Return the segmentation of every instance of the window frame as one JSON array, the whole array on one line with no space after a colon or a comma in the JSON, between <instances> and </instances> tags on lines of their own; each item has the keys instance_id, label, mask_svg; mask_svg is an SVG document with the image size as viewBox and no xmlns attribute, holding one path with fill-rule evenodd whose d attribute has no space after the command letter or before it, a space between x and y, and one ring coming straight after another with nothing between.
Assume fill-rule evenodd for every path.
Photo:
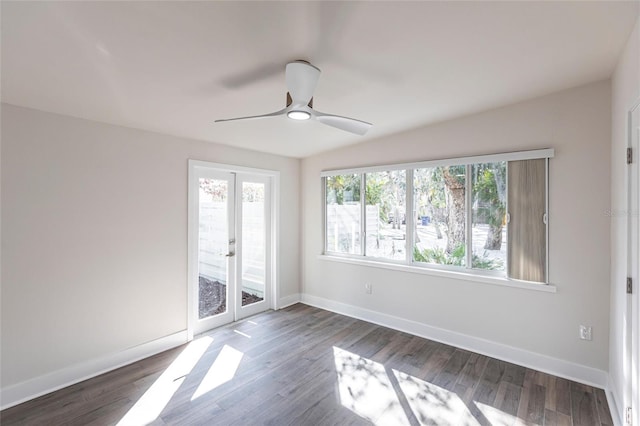
<instances>
[{"instance_id":1,"label":"window frame","mask_svg":"<svg viewBox=\"0 0 640 426\"><path fill-rule=\"evenodd\" d=\"M329 253L333 256L342 256L354 258L365 257L361 254L356 255L349 253L335 252L327 250L328 241L327 234L327 190L326 177L335 176L346 174L360 174L360 253L363 253L365 246L363 242L364 231L366 225L363 217L366 212L366 206L363 207L364 195L364 190L363 185L365 184L364 175L358 172L352 173L344 173L330 174L321 177L322 211L322 221L323 227L322 231L323 241L323 254Z\"/></svg>"},{"instance_id":2,"label":"window frame","mask_svg":"<svg viewBox=\"0 0 640 426\"><path fill-rule=\"evenodd\" d=\"M410 206L408 197L410 188L409 187L409 173L410 171L412 176L412 170L399 168L393 168L395 169L383 170L386 172L404 170L405 174L406 187L405 202L405 260L368 255L367 254L366 213L366 175L373 172L368 171L361 174L362 179L361 188L361 222L362 248L360 256L366 259L377 261L403 265L409 261L410 252L409 245L409 219L407 215L408 206Z\"/></svg>"},{"instance_id":3,"label":"window frame","mask_svg":"<svg viewBox=\"0 0 640 426\"><path fill-rule=\"evenodd\" d=\"M483 277L522 283L538 286L549 286L549 159L554 157L554 149L547 148L536 150L511 152L474 156L449 158L407 163L400 163L341 169L324 170L320 173L322 190L322 258L342 258L346 260L383 267L387 264L394 269L422 270L443 273L451 272L455 274ZM546 241L545 254L546 258L545 273L545 282L524 281L508 277L508 266L505 261L505 271L476 269L472 268L472 204L473 200L471 170L474 164L505 162L508 173L509 161L528 160L545 159L545 223ZM414 207L414 183L413 178L415 169L439 167L437 166L465 166L465 266L457 266L425 263L413 261L415 216ZM395 170L404 170L406 179L406 201L405 224L406 256L404 260L366 256L366 173L394 171ZM359 173L361 182L360 201L360 254L334 252L327 249L327 194L326 177ZM508 179L507 183L507 212L509 211L508 196Z\"/></svg>"}]
</instances>

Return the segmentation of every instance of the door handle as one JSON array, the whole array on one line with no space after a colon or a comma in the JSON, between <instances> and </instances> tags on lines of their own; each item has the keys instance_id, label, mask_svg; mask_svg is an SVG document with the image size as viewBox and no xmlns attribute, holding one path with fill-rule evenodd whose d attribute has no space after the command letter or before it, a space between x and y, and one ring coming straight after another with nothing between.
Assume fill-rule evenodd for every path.
<instances>
[{"instance_id":1,"label":"door handle","mask_svg":"<svg viewBox=\"0 0 640 426\"><path fill-rule=\"evenodd\" d=\"M229 253L224 256L226 257L231 257L235 256L235 252L232 251L230 252Z\"/></svg>"}]
</instances>

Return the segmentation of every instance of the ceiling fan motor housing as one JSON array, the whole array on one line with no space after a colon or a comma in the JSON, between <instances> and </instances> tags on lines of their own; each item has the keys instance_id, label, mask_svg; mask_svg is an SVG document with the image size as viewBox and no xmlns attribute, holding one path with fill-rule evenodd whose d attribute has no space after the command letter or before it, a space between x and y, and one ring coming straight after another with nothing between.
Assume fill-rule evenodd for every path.
<instances>
[{"instance_id":1,"label":"ceiling fan motor housing","mask_svg":"<svg viewBox=\"0 0 640 426\"><path fill-rule=\"evenodd\" d=\"M289 92L287 92L286 97L286 107L289 107L292 103L292 98ZM311 98L308 104L309 109L310 108L313 108L313 98Z\"/></svg>"}]
</instances>

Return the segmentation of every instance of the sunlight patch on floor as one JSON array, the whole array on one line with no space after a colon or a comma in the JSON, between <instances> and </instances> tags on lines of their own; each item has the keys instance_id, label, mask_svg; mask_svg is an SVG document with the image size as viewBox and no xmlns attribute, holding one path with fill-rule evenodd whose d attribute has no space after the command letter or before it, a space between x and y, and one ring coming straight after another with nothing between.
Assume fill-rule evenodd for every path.
<instances>
[{"instance_id":1,"label":"sunlight patch on floor","mask_svg":"<svg viewBox=\"0 0 640 426\"><path fill-rule=\"evenodd\" d=\"M238 330L236 330L234 329L233 331L238 334L242 336L250 339L251 337L251 336L245 333Z\"/></svg>"},{"instance_id":2,"label":"sunlight patch on floor","mask_svg":"<svg viewBox=\"0 0 640 426\"><path fill-rule=\"evenodd\" d=\"M489 422L493 426L508 426L516 424L518 418L491 406L481 403L477 402L476 405L480 411Z\"/></svg>"},{"instance_id":3,"label":"sunlight patch on floor","mask_svg":"<svg viewBox=\"0 0 640 426\"><path fill-rule=\"evenodd\" d=\"M363 418L377 425L403 425L413 423L417 420L420 425L441 425L476 426L483 424L498 426L520 424L518 418L495 407L474 401L465 401L456 393L398 370L386 367L382 364L334 346L333 350L340 404Z\"/></svg>"},{"instance_id":4,"label":"sunlight patch on floor","mask_svg":"<svg viewBox=\"0 0 640 426\"><path fill-rule=\"evenodd\" d=\"M466 404L461 400L457 394L430 383L394 369L393 373L397 379L401 389L405 396L415 416L421 424L429 424L472 425L478 425L478 422L471 413Z\"/></svg>"},{"instance_id":5,"label":"sunlight patch on floor","mask_svg":"<svg viewBox=\"0 0 640 426\"><path fill-rule=\"evenodd\" d=\"M338 381L339 398L342 405L365 419L380 424L408 424L408 420L401 405L383 365L340 348L333 347L335 365Z\"/></svg>"},{"instance_id":6,"label":"sunlight patch on floor","mask_svg":"<svg viewBox=\"0 0 640 426\"><path fill-rule=\"evenodd\" d=\"M192 401L207 393L221 385L233 379L243 357L243 353L225 344L196 390L191 399Z\"/></svg>"},{"instance_id":7,"label":"sunlight patch on floor","mask_svg":"<svg viewBox=\"0 0 640 426\"><path fill-rule=\"evenodd\" d=\"M143 395L118 423L117 426L145 425L149 424L156 420L173 396L187 376L193 369L213 340L211 337L203 337L189 343L187 346Z\"/></svg>"}]
</instances>

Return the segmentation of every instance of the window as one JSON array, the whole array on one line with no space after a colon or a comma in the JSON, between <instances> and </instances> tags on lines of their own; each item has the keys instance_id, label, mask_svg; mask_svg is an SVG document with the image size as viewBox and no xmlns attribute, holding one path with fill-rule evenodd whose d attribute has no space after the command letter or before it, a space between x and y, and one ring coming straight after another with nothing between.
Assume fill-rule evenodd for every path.
<instances>
[{"instance_id":1,"label":"window","mask_svg":"<svg viewBox=\"0 0 640 426\"><path fill-rule=\"evenodd\" d=\"M366 241L365 256L402 260L406 259L406 172L402 170L391 171L367 173L365 177L365 197L366 209L365 220L366 226L365 231Z\"/></svg>"},{"instance_id":2,"label":"window","mask_svg":"<svg viewBox=\"0 0 640 426\"><path fill-rule=\"evenodd\" d=\"M361 202L361 174L347 174L326 177L326 249L331 252L357 254L361 253L361 225L362 221Z\"/></svg>"},{"instance_id":3,"label":"window","mask_svg":"<svg viewBox=\"0 0 640 426\"><path fill-rule=\"evenodd\" d=\"M372 258L378 261L441 269L457 270L482 275L496 275L518 280L547 283L548 216L547 211L548 159L553 157L553 149L533 151L392 165L322 173L325 184L325 253L345 255L356 258Z\"/></svg>"},{"instance_id":4,"label":"window","mask_svg":"<svg viewBox=\"0 0 640 426\"><path fill-rule=\"evenodd\" d=\"M507 162L484 163L470 165L472 180L472 204L471 208L472 226L472 268L477 269L505 271L506 262L506 249L507 245L506 230L507 208L506 177Z\"/></svg>"},{"instance_id":5,"label":"window","mask_svg":"<svg viewBox=\"0 0 640 426\"><path fill-rule=\"evenodd\" d=\"M434 264L461 266L466 266L466 235L465 231L466 219L466 175L465 166L439 166L439 167L415 169L414 174L414 202L419 222L416 223L414 234L413 261Z\"/></svg>"}]
</instances>

